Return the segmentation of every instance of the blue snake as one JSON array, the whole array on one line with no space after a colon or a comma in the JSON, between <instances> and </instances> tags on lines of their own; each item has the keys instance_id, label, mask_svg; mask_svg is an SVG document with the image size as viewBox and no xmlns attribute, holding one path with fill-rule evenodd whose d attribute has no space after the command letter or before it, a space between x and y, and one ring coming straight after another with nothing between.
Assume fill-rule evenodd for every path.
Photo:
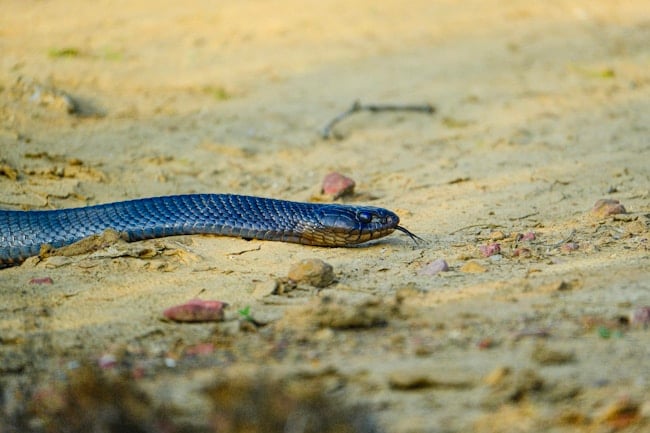
<instances>
[{"instance_id":1,"label":"blue snake","mask_svg":"<svg viewBox=\"0 0 650 433\"><path fill-rule=\"evenodd\" d=\"M17 265L29 257L38 255L42 246L47 245L57 248L74 243L90 235L102 233L105 229L114 229L131 241L186 234L213 234L245 238L289 242L316 246L343 247L361 243L388 235L396 230L406 233L414 240L420 239L403 227L399 226L399 217L389 210L377 207L295 202L275 199L228 194L188 194L182 195L157 197L110 203L78 208L26 211L0 210L0 268Z\"/></svg>"}]
</instances>

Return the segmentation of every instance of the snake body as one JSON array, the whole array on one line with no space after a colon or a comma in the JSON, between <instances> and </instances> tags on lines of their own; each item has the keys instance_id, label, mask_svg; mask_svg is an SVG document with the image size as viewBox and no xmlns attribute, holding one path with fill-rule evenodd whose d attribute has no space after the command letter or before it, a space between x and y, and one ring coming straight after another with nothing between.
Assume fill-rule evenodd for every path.
<instances>
[{"instance_id":1,"label":"snake body","mask_svg":"<svg viewBox=\"0 0 650 433\"><path fill-rule=\"evenodd\" d=\"M309 245L338 247L349 246L385 236L398 229L414 237L409 231L399 226L399 218L395 213L379 207L329 204L304 203L257 197L227 194L189 194L148 198L69 209L28 211L0 210L0 268L19 264L28 257L38 255L42 245L49 245L56 248L76 242L90 235L102 233L105 229L114 229L131 241L186 234L211 234L297 243Z\"/></svg>"}]
</instances>

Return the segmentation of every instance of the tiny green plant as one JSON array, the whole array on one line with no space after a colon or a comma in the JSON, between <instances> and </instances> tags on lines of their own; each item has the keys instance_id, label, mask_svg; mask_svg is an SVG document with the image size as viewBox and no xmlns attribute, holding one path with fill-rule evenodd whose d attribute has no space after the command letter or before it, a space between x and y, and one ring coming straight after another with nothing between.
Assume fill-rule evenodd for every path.
<instances>
[{"instance_id":1,"label":"tiny green plant","mask_svg":"<svg viewBox=\"0 0 650 433\"><path fill-rule=\"evenodd\" d=\"M599 326L597 331L598 331L599 336L604 339L606 339L610 338L611 334L611 332L608 327L603 326Z\"/></svg>"},{"instance_id":2,"label":"tiny green plant","mask_svg":"<svg viewBox=\"0 0 650 433\"><path fill-rule=\"evenodd\" d=\"M61 48L54 48L50 49L48 53L49 57L54 58L67 58L78 57L82 54L79 49L74 47L63 47Z\"/></svg>"},{"instance_id":3,"label":"tiny green plant","mask_svg":"<svg viewBox=\"0 0 650 433\"><path fill-rule=\"evenodd\" d=\"M214 99L219 100L227 100L231 98L231 95L224 87L216 85L208 85L201 88L202 92L213 97Z\"/></svg>"},{"instance_id":4,"label":"tiny green plant","mask_svg":"<svg viewBox=\"0 0 650 433\"><path fill-rule=\"evenodd\" d=\"M251 322L253 322L253 319L251 315L251 310L250 306L247 306L239 310L238 311L239 315L245 320Z\"/></svg>"}]
</instances>

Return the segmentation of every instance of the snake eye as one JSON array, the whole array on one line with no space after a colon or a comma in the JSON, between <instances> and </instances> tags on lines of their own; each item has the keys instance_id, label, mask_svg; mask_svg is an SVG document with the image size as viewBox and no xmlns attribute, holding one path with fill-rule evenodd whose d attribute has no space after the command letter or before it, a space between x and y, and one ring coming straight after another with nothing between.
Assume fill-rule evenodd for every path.
<instances>
[{"instance_id":1,"label":"snake eye","mask_svg":"<svg viewBox=\"0 0 650 433\"><path fill-rule=\"evenodd\" d=\"M372 220L372 214L366 211L359 211L357 214L357 219L362 223L370 223Z\"/></svg>"}]
</instances>

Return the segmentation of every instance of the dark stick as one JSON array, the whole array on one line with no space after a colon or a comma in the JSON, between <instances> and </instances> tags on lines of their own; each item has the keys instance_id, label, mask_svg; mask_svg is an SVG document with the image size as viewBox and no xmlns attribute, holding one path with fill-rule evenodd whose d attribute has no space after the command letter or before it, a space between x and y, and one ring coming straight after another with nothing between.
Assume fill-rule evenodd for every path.
<instances>
[{"instance_id":1,"label":"dark stick","mask_svg":"<svg viewBox=\"0 0 650 433\"><path fill-rule=\"evenodd\" d=\"M335 125L356 112L363 111L375 112L386 111L404 111L421 112L431 114L435 112L435 107L429 104L417 105L401 105L383 104L385 105L373 104L364 105L359 101L357 99L349 109L333 118L322 130L321 135L323 139L329 139L332 135L332 131Z\"/></svg>"}]
</instances>

